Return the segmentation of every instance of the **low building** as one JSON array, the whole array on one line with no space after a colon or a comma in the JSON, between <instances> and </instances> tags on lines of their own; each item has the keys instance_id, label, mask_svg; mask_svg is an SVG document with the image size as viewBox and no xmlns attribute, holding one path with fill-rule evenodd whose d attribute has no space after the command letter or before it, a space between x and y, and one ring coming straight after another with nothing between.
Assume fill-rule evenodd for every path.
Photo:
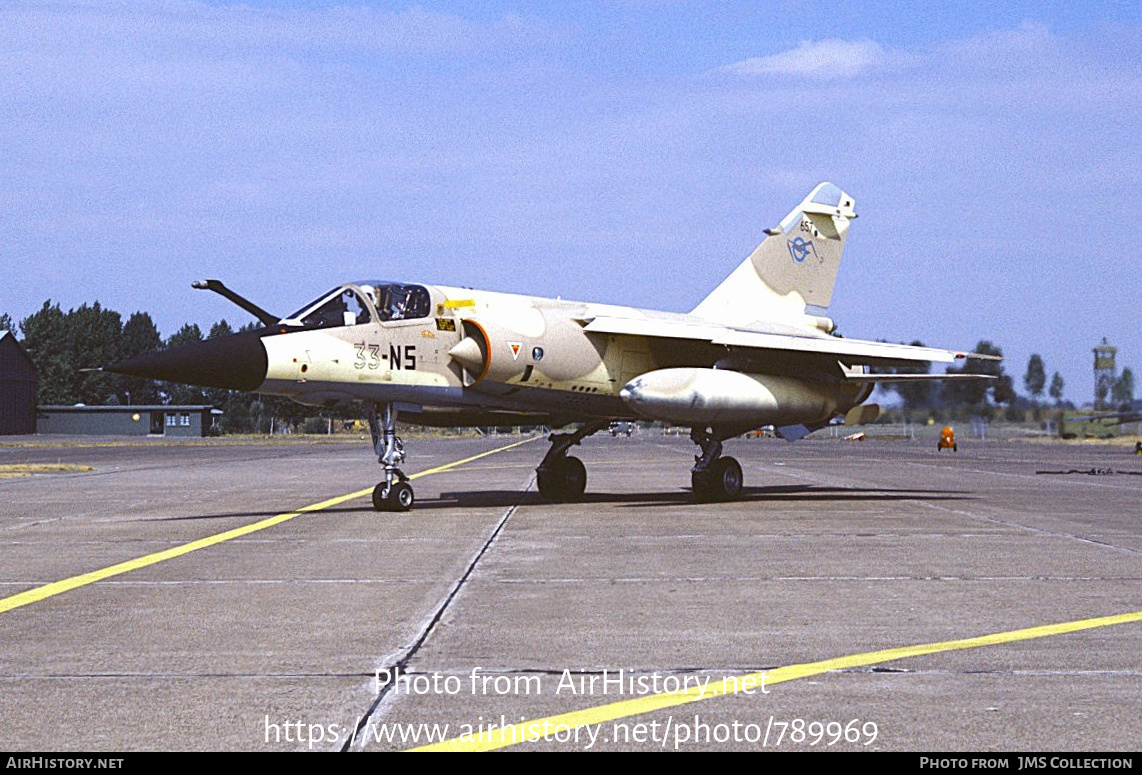
<instances>
[{"instance_id":1,"label":"low building","mask_svg":"<svg viewBox=\"0 0 1142 775\"><path fill-rule=\"evenodd\" d=\"M214 433L222 411L208 405L120 405L98 406L76 405L72 406L39 406L37 414L37 431L42 434L202 437Z\"/></svg>"},{"instance_id":2,"label":"low building","mask_svg":"<svg viewBox=\"0 0 1142 775\"><path fill-rule=\"evenodd\" d=\"M0 333L0 435L15 435L36 433L36 401L37 373L34 365L24 349L11 332L3 329Z\"/></svg>"}]
</instances>

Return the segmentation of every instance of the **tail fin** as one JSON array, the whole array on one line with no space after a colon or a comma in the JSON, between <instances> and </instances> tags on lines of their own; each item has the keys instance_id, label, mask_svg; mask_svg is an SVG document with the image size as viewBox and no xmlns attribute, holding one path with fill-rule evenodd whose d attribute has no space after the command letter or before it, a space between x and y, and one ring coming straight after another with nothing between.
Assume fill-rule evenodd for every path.
<instances>
[{"instance_id":1,"label":"tail fin","mask_svg":"<svg viewBox=\"0 0 1142 775\"><path fill-rule=\"evenodd\" d=\"M767 229L768 236L738 268L694 309L691 314L727 325L742 326L758 321L773 321L820 326L823 319L805 315L806 304L825 307L830 303L849 223L856 216L853 198L834 185L826 182L819 185L775 228Z\"/></svg>"}]
</instances>

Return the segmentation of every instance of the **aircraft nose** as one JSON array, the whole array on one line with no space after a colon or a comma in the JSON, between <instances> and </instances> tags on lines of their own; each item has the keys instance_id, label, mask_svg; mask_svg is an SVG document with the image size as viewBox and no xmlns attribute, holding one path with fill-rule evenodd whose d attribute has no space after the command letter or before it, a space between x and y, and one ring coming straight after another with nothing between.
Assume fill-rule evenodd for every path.
<instances>
[{"instance_id":1,"label":"aircraft nose","mask_svg":"<svg viewBox=\"0 0 1142 775\"><path fill-rule=\"evenodd\" d=\"M246 332L193 343L168 350L132 357L104 367L105 371L141 377L206 387L253 391L265 381L268 365L266 349L261 341L264 330Z\"/></svg>"}]
</instances>

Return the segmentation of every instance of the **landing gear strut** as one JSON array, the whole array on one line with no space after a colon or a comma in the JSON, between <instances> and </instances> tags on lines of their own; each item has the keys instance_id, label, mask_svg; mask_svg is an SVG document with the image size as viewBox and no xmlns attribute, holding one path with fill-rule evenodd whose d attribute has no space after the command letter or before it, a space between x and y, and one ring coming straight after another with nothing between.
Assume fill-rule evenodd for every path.
<instances>
[{"instance_id":1,"label":"landing gear strut","mask_svg":"<svg viewBox=\"0 0 1142 775\"><path fill-rule=\"evenodd\" d=\"M576 501L582 497L585 490L587 477L585 467L580 459L566 454L570 447L579 444L583 439L609 425L609 421L594 421L571 433L553 434L548 437L552 445L544 459L537 468L537 485L540 493L545 499L556 502Z\"/></svg>"},{"instance_id":2,"label":"landing gear strut","mask_svg":"<svg viewBox=\"0 0 1142 775\"><path fill-rule=\"evenodd\" d=\"M704 428L693 427L690 436L691 440L701 448L703 454L695 456L695 464L692 469L692 488L695 498L700 502L732 501L740 498L743 487L743 473L740 464L732 457L720 457L722 449L722 441Z\"/></svg>"},{"instance_id":3,"label":"landing gear strut","mask_svg":"<svg viewBox=\"0 0 1142 775\"><path fill-rule=\"evenodd\" d=\"M407 477L398 466L406 459L402 440L396 436L395 429L397 412L393 403L385 403L378 422L377 405L371 406L369 414L369 423L375 452L378 456L378 462L384 466L385 479L374 488L372 499L375 511L408 511L414 503L415 495Z\"/></svg>"}]
</instances>

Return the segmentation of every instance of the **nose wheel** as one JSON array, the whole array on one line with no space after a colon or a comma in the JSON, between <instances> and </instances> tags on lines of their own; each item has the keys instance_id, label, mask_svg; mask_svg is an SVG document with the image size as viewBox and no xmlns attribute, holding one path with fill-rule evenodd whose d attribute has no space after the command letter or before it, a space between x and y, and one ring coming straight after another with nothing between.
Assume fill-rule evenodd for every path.
<instances>
[{"instance_id":1,"label":"nose wheel","mask_svg":"<svg viewBox=\"0 0 1142 775\"><path fill-rule=\"evenodd\" d=\"M402 481L390 486L385 482L379 483L374 489L372 497L374 509L378 511L389 512L404 512L410 510L415 501L414 491L410 484Z\"/></svg>"},{"instance_id":2,"label":"nose wheel","mask_svg":"<svg viewBox=\"0 0 1142 775\"><path fill-rule=\"evenodd\" d=\"M415 501L415 495L407 477L398 465L406 459L402 440L396 436L395 427L397 412L392 402L384 405L379 418L376 405L370 408L369 423L375 451L378 456L378 462L384 466L385 479L375 487L372 496L374 510L385 512L405 512L411 509Z\"/></svg>"}]
</instances>

